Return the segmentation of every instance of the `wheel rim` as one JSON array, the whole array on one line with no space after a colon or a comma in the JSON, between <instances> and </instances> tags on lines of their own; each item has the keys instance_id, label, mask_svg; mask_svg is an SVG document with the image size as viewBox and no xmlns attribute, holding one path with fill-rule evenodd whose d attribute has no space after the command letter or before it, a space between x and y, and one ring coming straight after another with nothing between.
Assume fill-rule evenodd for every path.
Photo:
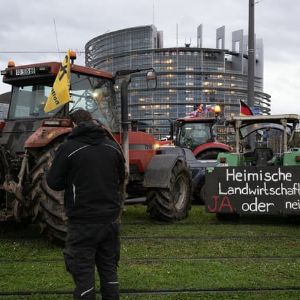
<instances>
[{"instance_id":1,"label":"wheel rim","mask_svg":"<svg viewBox=\"0 0 300 300\"><path fill-rule=\"evenodd\" d=\"M176 180L174 186L174 203L176 210L179 210L183 208L185 203L186 197L188 190L187 184L185 176L181 175Z\"/></svg>"}]
</instances>

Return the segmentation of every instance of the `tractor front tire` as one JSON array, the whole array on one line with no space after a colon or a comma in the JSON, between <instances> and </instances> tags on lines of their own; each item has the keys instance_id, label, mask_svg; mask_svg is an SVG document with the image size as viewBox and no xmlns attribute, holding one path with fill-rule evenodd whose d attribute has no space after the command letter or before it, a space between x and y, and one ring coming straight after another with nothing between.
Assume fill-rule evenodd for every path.
<instances>
[{"instance_id":1,"label":"tractor front tire","mask_svg":"<svg viewBox=\"0 0 300 300\"><path fill-rule=\"evenodd\" d=\"M191 208L191 195L192 191L191 176L189 171L186 165L183 161L178 161L173 168L172 171L169 188L149 188L147 195L147 211L150 215L150 217L157 220L171 222L181 220L186 218Z\"/></svg>"},{"instance_id":2,"label":"tractor front tire","mask_svg":"<svg viewBox=\"0 0 300 300\"><path fill-rule=\"evenodd\" d=\"M37 201L39 204L39 210L40 220L42 227L46 232L48 237L52 240L60 242L65 242L67 228L66 226L67 218L65 214L64 203L64 192L60 192L54 191L48 187L46 180L46 172L50 167L54 158L54 151L59 146L55 145L50 149L40 154L38 158L36 159L36 163L31 173L33 187L31 196L33 201Z\"/></svg>"}]
</instances>

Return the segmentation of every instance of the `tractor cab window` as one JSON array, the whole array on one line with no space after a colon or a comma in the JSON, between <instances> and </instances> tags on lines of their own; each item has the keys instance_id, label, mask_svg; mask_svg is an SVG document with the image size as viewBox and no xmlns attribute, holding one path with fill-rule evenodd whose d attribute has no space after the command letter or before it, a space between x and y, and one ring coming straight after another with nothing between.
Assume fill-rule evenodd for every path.
<instances>
[{"instance_id":1,"label":"tractor cab window","mask_svg":"<svg viewBox=\"0 0 300 300\"><path fill-rule=\"evenodd\" d=\"M203 144L211 140L211 129L209 124L201 123L185 123L181 128L179 136L179 145L183 147L194 148L199 145Z\"/></svg>"},{"instance_id":2,"label":"tractor cab window","mask_svg":"<svg viewBox=\"0 0 300 300\"><path fill-rule=\"evenodd\" d=\"M244 139L249 135L253 133L257 134L256 135L256 137L260 135L267 135L270 129L277 130L277 132L284 132L284 128L283 125L274 123L261 123L259 124L252 124L245 126L243 126L240 130L240 136ZM291 135L291 131L292 131L290 127L287 127L286 129L286 133L289 135Z\"/></svg>"},{"instance_id":3,"label":"tractor cab window","mask_svg":"<svg viewBox=\"0 0 300 300\"><path fill-rule=\"evenodd\" d=\"M54 110L47 113L44 112L44 107L52 88L53 82L41 82L37 84L13 86L12 91L12 95L9 112L9 119L22 119L26 118L31 119L44 119L50 117L61 115L65 115L70 110L76 108L82 108L90 112L94 118L113 131L119 131L118 125L117 115L116 100L112 82L110 79L95 77L71 72L70 95L71 101L67 105L61 106Z\"/></svg>"},{"instance_id":4,"label":"tractor cab window","mask_svg":"<svg viewBox=\"0 0 300 300\"><path fill-rule=\"evenodd\" d=\"M71 82L71 90L70 88L71 101L69 105L69 109L82 108L88 111L92 114L93 118L99 121L104 125L109 128L113 131L118 131L117 124L119 123L117 119L116 108L116 102L115 95L112 82L110 80L103 78L92 77L80 74L72 73Z\"/></svg>"},{"instance_id":5,"label":"tractor cab window","mask_svg":"<svg viewBox=\"0 0 300 300\"><path fill-rule=\"evenodd\" d=\"M46 114L44 111L44 106L49 95L51 91L51 84L48 85L35 85L17 86L13 86L10 106L9 113L9 119L38 118L45 118L46 116L50 116L56 114L56 109L50 113Z\"/></svg>"}]
</instances>

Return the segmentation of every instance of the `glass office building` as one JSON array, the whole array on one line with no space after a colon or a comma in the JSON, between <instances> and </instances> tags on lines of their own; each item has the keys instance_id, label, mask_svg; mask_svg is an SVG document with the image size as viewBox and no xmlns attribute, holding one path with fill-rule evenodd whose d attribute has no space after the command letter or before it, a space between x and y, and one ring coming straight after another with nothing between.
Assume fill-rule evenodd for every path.
<instances>
[{"instance_id":1,"label":"glass office building","mask_svg":"<svg viewBox=\"0 0 300 300\"><path fill-rule=\"evenodd\" d=\"M157 89L148 91L145 78L145 73L137 73L132 76L129 92L129 112L131 120L137 120L146 131L155 135L159 138L166 136L169 132L169 126L170 120L185 116L194 110L200 104L213 106L217 104L222 107L222 113L226 116L232 114L239 114L240 108L240 100L247 102L247 53L243 50L247 48L246 39L241 30L232 33L232 50L224 49L225 27L217 28L216 48L202 48L202 25L197 28L197 47L186 46L173 48L163 48L163 33L157 30L155 26L151 25L125 29L107 33L90 40L85 46L86 56L86 65L112 72L125 69L155 68L158 78ZM270 96L263 92L263 46L261 40L256 40L255 109L257 113L266 114L270 113Z\"/></svg>"}]
</instances>

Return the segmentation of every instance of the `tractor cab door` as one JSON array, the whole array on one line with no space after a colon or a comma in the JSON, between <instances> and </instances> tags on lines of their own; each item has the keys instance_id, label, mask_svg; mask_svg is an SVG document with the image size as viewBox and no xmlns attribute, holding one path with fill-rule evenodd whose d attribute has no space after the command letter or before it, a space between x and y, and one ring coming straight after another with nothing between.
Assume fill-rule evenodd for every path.
<instances>
[{"instance_id":1,"label":"tractor cab door","mask_svg":"<svg viewBox=\"0 0 300 300\"><path fill-rule=\"evenodd\" d=\"M46 116L46 114L43 109L46 100L51 90L50 84L29 84L25 85L19 84L21 85L13 85L12 88L10 103L8 114L5 123L0 140L0 144L5 146L6 149L13 155L24 152L24 144L27 138L37 130ZM56 113L55 110L52 114Z\"/></svg>"}]
</instances>

